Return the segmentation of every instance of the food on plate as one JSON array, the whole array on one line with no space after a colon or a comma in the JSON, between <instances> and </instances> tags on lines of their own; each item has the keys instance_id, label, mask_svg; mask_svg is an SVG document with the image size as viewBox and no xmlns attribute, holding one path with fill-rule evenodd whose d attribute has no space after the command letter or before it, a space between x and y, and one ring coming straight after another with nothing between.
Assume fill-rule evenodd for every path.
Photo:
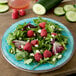
<instances>
[{"instance_id":1,"label":"food on plate","mask_svg":"<svg viewBox=\"0 0 76 76\"><path fill-rule=\"evenodd\" d=\"M14 54L17 60L24 60L24 64L29 64L29 65L34 62L36 62L39 64L34 67L35 68L39 65L45 63L55 64L60 59L63 57L63 52L66 52L67 47L66 46L68 43L68 38L62 34L62 30L63 31L65 30L63 29L56 24L49 21L40 17L36 18L38 19L33 19L34 24L28 23L25 22L24 24L20 25L20 24L16 27L15 31L9 34L7 38L7 42L10 46L11 44L11 47L9 51L12 54Z\"/></svg>"}]
</instances>

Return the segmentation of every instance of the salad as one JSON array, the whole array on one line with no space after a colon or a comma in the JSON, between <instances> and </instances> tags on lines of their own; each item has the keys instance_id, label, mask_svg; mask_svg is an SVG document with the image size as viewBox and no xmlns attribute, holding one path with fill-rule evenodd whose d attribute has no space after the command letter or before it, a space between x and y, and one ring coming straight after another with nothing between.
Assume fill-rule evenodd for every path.
<instances>
[{"instance_id":1,"label":"salad","mask_svg":"<svg viewBox=\"0 0 76 76\"><path fill-rule=\"evenodd\" d=\"M65 30L61 28L57 25L59 24L56 24L41 18L41 17L36 18L38 19L33 19L34 25L30 23L26 23L26 21L24 24L20 25L20 24L16 27L15 31L9 34L7 38L7 41L10 46L11 44L11 49L8 51L12 54L14 54L16 59L19 60L24 60L24 64L29 64L29 65L34 62L36 62L39 64L37 65L33 68L33 69L37 67L39 65L45 63L55 64L57 61L63 57L63 52L67 49L66 45L68 44L68 38L66 36L62 35L62 31L63 31Z\"/></svg>"}]
</instances>

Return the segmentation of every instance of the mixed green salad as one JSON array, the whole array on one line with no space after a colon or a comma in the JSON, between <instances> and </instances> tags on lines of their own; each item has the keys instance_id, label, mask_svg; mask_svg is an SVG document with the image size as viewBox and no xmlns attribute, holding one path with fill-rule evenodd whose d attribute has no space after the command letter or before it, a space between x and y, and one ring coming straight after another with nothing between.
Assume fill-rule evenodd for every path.
<instances>
[{"instance_id":1,"label":"mixed green salad","mask_svg":"<svg viewBox=\"0 0 76 76\"><path fill-rule=\"evenodd\" d=\"M67 49L66 46L68 42L68 38L66 36L62 35L62 31L64 31L64 29L60 28L58 25L58 24L53 23L40 17L36 18L38 19L33 19L34 23L34 25L30 24L32 23L27 23L25 22L24 24L20 25L17 26L14 32L10 33L7 39L8 44L12 46L10 50L8 51L12 54L14 54L17 60L24 60L24 64L30 64L34 62L36 62L39 64L34 67L35 68L39 65L45 63L55 64L58 60L62 58L64 56L62 56L64 51Z\"/></svg>"}]
</instances>

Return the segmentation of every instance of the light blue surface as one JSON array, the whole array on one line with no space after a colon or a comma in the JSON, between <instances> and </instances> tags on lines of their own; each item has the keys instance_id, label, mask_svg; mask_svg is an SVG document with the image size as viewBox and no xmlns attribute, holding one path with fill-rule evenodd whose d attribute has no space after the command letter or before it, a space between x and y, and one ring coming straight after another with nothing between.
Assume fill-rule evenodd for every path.
<instances>
[{"instance_id":1,"label":"light blue surface","mask_svg":"<svg viewBox=\"0 0 76 76\"><path fill-rule=\"evenodd\" d=\"M33 23L33 19L34 19L38 18L37 17L31 18L30 18L22 20L18 22L17 22L14 24L9 28L7 30L4 35L2 39L2 47L1 45L3 53L5 57L6 57L9 62L18 67L30 70L32 70L32 68L37 64L35 63L34 63L30 65L24 64L24 63L23 59L22 61L17 61L15 57L16 56L11 54L7 51L12 47L10 46L9 46L6 39L7 39L9 33L14 31L18 24L23 24L25 22L29 23L29 22L33 24L35 23ZM67 49L63 54L63 58L60 60L54 65L48 63L44 64L43 64L39 66L35 69L33 70L46 70L54 68L64 63L65 63L66 59L67 61L71 55L73 51L73 49L74 43L73 38L70 32L63 24L59 22L48 18L43 18L49 21L53 22L57 24L59 24L60 27L64 29L64 33L63 31L62 34L68 37L68 42Z\"/></svg>"}]
</instances>

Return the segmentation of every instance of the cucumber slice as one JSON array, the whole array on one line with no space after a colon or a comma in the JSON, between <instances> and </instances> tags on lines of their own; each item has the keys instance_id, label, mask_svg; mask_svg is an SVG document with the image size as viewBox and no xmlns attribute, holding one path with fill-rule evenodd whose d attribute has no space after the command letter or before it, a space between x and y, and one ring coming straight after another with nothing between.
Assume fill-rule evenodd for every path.
<instances>
[{"instance_id":1,"label":"cucumber slice","mask_svg":"<svg viewBox=\"0 0 76 76\"><path fill-rule=\"evenodd\" d=\"M65 14L65 10L64 12L63 7L58 7L54 9L54 14L60 16Z\"/></svg>"},{"instance_id":2,"label":"cucumber slice","mask_svg":"<svg viewBox=\"0 0 76 76\"><path fill-rule=\"evenodd\" d=\"M9 6L7 5L0 5L0 13L1 13L5 12L9 10Z\"/></svg>"},{"instance_id":3,"label":"cucumber slice","mask_svg":"<svg viewBox=\"0 0 76 76\"><path fill-rule=\"evenodd\" d=\"M46 13L46 9L44 8L45 7L40 4L34 4L33 8L33 12L39 15L44 15Z\"/></svg>"},{"instance_id":4,"label":"cucumber slice","mask_svg":"<svg viewBox=\"0 0 76 76\"><path fill-rule=\"evenodd\" d=\"M9 2L6 0L0 0L1 5L2 4L7 3Z\"/></svg>"},{"instance_id":5,"label":"cucumber slice","mask_svg":"<svg viewBox=\"0 0 76 76\"><path fill-rule=\"evenodd\" d=\"M76 12L74 11L69 11L66 13L66 17L68 21L72 22L76 22Z\"/></svg>"},{"instance_id":6,"label":"cucumber slice","mask_svg":"<svg viewBox=\"0 0 76 76\"><path fill-rule=\"evenodd\" d=\"M64 9L66 12L69 11L75 11L76 9L73 5L66 5L65 4Z\"/></svg>"}]
</instances>

